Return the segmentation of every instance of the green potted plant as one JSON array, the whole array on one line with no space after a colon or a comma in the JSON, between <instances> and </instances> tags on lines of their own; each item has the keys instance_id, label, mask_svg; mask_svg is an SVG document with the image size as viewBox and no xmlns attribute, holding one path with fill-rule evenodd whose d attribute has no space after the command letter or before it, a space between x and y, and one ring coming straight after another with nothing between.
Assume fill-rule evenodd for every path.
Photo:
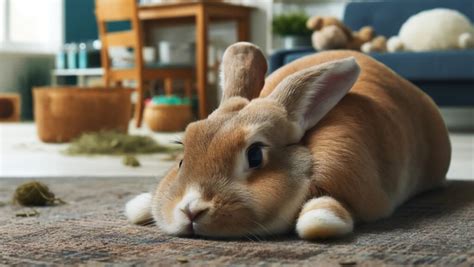
<instances>
[{"instance_id":1,"label":"green potted plant","mask_svg":"<svg viewBox=\"0 0 474 267\"><path fill-rule=\"evenodd\" d=\"M288 49L292 48L299 47L311 46L311 32L306 26L306 22L309 17L305 14L300 12L298 13L291 13L279 15L274 17L272 24L273 28L273 33L283 38L284 48Z\"/></svg>"}]
</instances>

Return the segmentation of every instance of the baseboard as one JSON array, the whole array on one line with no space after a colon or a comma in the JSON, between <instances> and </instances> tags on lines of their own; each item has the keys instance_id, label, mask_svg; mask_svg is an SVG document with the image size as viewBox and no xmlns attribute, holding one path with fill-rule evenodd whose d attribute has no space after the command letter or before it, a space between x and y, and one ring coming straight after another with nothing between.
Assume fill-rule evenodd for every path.
<instances>
[{"instance_id":1,"label":"baseboard","mask_svg":"<svg viewBox=\"0 0 474 267\"><path fill-rule=\"evenodd\" d=\"M441 108L441 113L445 121L447 126L450 131L474 131L474 107L450 107L446 108Z\"/></svg>"}]
</instances>

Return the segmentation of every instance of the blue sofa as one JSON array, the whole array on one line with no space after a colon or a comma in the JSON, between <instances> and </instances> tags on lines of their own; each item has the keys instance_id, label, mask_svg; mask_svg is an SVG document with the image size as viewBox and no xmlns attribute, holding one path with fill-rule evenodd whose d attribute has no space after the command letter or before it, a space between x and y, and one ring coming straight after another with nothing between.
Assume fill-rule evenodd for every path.
<instances>
[{"instance_id":1,"label":"blue sofa","mask_svg":"<svg viewBox=\"0 0 474 267\"><path fill-rule=\"evenodd\" d=\"M372 56L418 86L432 97L439 106L474 106L474 50L464 50L462 51L443 51L416 53L409 52L387 53L371 53ZM352 2L346 6L343 20L346 25L352 29L357 30L364 26L369 25L373 26L377 33L389 37L398 34L400 27L410 16L423 10L441 7L455 9L461 12L474 21L474 0L392 0L391 1L369 2ZM317 52L312 48L302 48L291 50L279 50L270 57L270 72L298 58Z\"/></svg>"}]
</instances>

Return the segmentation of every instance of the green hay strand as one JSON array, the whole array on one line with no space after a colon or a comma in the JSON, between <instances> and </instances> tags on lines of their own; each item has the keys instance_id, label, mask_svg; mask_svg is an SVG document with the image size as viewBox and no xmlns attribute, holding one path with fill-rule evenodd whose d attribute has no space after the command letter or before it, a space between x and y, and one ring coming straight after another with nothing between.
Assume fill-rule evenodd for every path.
<instances>
[{"instance_id":1,"label":"green hay strand","mask_svg":"<svg viewBox=\"0 0 474 267\"><path fill-rule=\"evenodd\" d=\"M66 154L71 155L116 155L139 154L164 153L170 153L175 151L178 149L161 145L152 138L148 136L136 135L131 135L110 131L100 131L102 132L85 133L76 139L73 140L65 151Z\"/></svg>"},{"instance_id":2,"label":"green hay strand","mask_svg":"<svg viewBox=\"0 0 474 267\"><path fill-rule=\"evenodd\" d=\"M32 209L28 211L21 211L16 213L15 216L18 217L35 217L40 215L40 212L34 209Z\"/></svg>"},{"instance_id":3,"label":"green hay strand","mask_svg":"<svg viewBox=\"0 0 474 267\"><path fill-rule=\"evenodd\" d=\"M133 167L139 167L141 165L137 158L135 156L131 155L125 155L122 161L123 165Z\"/></svg>"}]
</instances>

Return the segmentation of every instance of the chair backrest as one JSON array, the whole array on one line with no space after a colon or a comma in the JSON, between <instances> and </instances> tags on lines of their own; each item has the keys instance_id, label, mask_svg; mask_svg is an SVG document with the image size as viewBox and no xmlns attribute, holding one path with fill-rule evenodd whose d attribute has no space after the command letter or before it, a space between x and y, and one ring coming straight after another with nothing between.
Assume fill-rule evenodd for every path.
<instances>
[{"instance_id":1,"label":"chair backrest","mask_svg":"<svg viewBox=\"0 0 474 267\"><path fill-rule=\"evenodd\" d=\"M114 79L113 72L115 71L111 68L109 50L112 47L124 47L133 48L135 56L134 73L135 71L137 78L141 75L143 67L142 48L142 35L140 23L138 16L138 12L136 0L96 0L96 15L102 47L101 51L102 67L104 68L106 85L109 86L112 79ZM130 21L130 30L109 32L106 24L121 21Z\"/></svg>"},{"instance_id":2,"label":"chair backrest","mask_svg":"<svg viewBox=\"0 0 474 267\"><path fill-rule=\"evenodd\" d=\"M359 2L351 2L346 6L343 20L346 25L353 30L358 30L364 26L370 25L374 27L377 33L390 37L394 35L398 35L399 30L403 23L411 16L421 11L436 8L447 8L454 9L464 14L472 21L474 20L474 4L472 0L395 0L379 1Z\"/></svg>"}]
</instances>

